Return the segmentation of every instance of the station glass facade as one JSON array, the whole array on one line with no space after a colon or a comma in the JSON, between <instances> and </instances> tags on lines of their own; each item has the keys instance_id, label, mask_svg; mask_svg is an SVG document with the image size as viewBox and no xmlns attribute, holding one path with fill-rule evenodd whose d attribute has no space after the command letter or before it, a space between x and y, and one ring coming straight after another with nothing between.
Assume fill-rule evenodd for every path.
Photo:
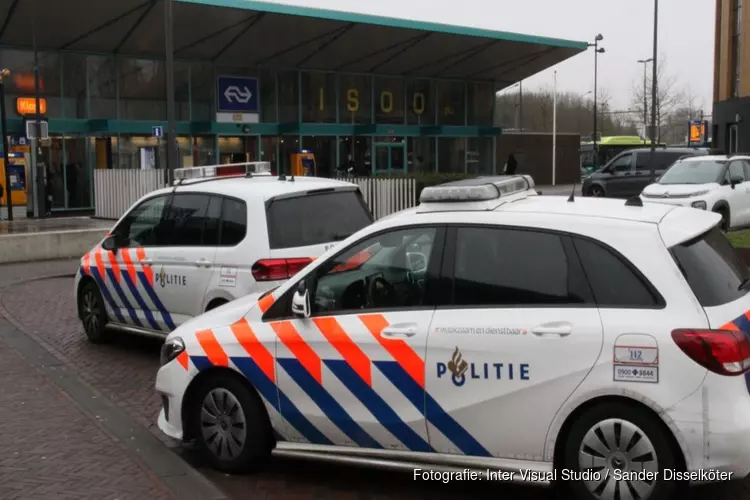
<instances>
[{"instance_id":1,"label":"station glass facade","mask_svg":"<svg viewBox=\"0 0 750 500\"><path fill-rule=\"evenodd\" d=\"M290 171L290 155L305 149L315 153L319 176L334 176L338 170L351 166L361 175L380 175L437 172L489 174L496 172L495 139L501 130L493 126L495 86L490 82L414 79L377 75L220 67L207 62L175 61L175 98L180 167L257 160L271 161L274 170ZM166 74L163 60L64 52L39 52L38 57L40 95L45 102L51 137L42 148L55 210L90 209L93 205L93 170L97 168L156 168L166 160L162 140L153 136L153 126L166 126ZM35 96L34 52L0 47L0 67L12 71L6 82L6 107L12 142L17 145L24 132L21 99ZM217 77L221 75L257 77L260 92L259 123L217 123L216 100Z\"/></svg>"}]
</instances>

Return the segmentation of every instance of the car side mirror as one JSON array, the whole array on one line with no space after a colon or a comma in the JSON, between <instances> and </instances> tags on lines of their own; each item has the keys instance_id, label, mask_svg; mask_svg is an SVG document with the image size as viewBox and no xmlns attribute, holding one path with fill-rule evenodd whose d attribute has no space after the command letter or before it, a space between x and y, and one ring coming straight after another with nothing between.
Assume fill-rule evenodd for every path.
<instances>
[{"instance_id":1,"label":"car side mirror","mask_svg":"<svg viewBox=\"0 0 750 500\"><path fill-rule=\"evenodd\" d=\"M104 240L101 245L104 250L115 252L118 248L117 240L116 236L114 234L107 236Z\"/></svg>"},{"instance_id":2,"label":"car side mirror","mask_svg":"<svg viewBox=\"0 0 750 500\"><path fill-rule=\"evenodd\" d=\"M296 316L302 318L309 318L311 315L311 305L309 292L304 281L301 281L292 298L292 313Z\"/></svg>"},{"instance_id":3,"label":"car side mirror","mask_svg":"<svg viewBox=\"0 0 750 500\"><path fill-rule=\"evenodd\" d=\"M740 184L744 182L744 179L740 176L732 176L730 180L730 182L732 189L735 189L736 185Z\"/></svg>"}]
</instances>

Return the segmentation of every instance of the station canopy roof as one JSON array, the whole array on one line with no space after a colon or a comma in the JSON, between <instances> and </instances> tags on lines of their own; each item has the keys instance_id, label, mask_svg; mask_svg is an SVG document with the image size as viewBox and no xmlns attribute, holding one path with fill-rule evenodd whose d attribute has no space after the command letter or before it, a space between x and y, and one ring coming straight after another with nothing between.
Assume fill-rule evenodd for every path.
<instances>
[{"instance_id":1,"label":"station canopy roof","mask_svg":"<svg viewBox=\"0 0 750 500\"><path fill-rule=\"evenodd\" d=\"M452 78L496 81L499 88L515 83L585 50L587 43L502 32L245 0L173 0L175 58L179 60L201 60L213 62L222 67L268 67L383 74L416 77ZM41 51L60 50L97 53L112 53L140 57L163 57L165 52L164 26L164 0L5 0L0 7L0 46L32 47L31 20L35 18L37 45Z\"/></svg>"}]
</instances>

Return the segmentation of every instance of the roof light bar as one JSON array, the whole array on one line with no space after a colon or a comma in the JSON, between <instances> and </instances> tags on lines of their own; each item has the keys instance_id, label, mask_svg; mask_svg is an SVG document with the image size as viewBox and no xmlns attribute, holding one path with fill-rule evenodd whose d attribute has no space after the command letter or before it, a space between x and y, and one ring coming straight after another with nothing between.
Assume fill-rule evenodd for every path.
<instances>
[{"instance_id":1,"label":"roof light bar","mask_svg":"<svg viewBox=\"0 0 750 500\"><path fill-rule=\"evenodd\" d=\"M246 163L240 163L216 165L209 166L181 168L174 171L174 177L176 181L180 181L198 179L204 179L229 176L241 176L251 174L262 174L271 175L271 162L248 162Z\"/></svg>"},{"instance_id":2,"label":"roof light bar","mask_svg":"<svg viewBox=\"0 0 750 500\"><path fill-rule=\"evenodd\" d=\"M498 199L515 194L529 191L534 189L534 180L529 176L516 176L503 179L488 177L481 177L468 182L462 181L424 188L420 196L420 203L478 202Z\"/></svg>"}]
</instances>

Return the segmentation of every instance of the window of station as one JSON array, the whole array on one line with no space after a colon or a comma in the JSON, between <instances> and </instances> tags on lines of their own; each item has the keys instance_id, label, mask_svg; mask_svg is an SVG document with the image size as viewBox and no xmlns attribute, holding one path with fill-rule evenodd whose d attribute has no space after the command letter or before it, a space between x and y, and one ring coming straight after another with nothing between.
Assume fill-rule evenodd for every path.
<instances>
[{"instance_id":1,"label":"window of station","mask_svg":"<svg viewBox=\"0 0 750 500\"><path fill-rule=\"evenodd\" d=\"M258 161L257 157L258 139L256 136L238 136L233 137L218 137L219 164L237 163Z\"/></svg>"},{"instance_id":2,"label":"window of station","mask_svg":"<svg viewBox=\"0 0 750 500\"><path fill-rule=\"evenodd\" d=\"M465 125L465 86L464 82L444 81L437 82L438 94L438 123L442 125Z\"/></svg>"},{"instance_id":3,"label":"window of station","mask_svg":"<svg viewBox=\"0 0 750 500\"><path fill-rule=\"evenodd\" d=\"M405 122L404 111L404 80L399 78L393 78L375 77L375 122L387 124L402 124Z\"/></svg>"},{"instance_id":4,"label":"window of station","mask_svg":"<svg viewBox=\"0 0 750 500\"><path fill-rule=\"evenodd\" d=\"M363 75L340 75L339 87L340 97L339 118L341 123L371 123L372 118L371 107L370 77Z\"/></svg>"},{"instance_id":5,"label":"window of station","mask_svg":"<svg viewBox=\"0 0 750 500\"><path fill-rule=\"evenodd\" d=\"M299 140L299 136L282 136L279 145L279 152L280 156L279 161L280 165L279 170L280 173L290 174L292 171L292 155L293 155L301 151L301 146Z\"/></svg>"},{"instance_id":6,"label":"window of station","mask_svg":"<svg viewBox=\"0 0 750 500\"><path fill-rule=\"evenodd\" d=\"M466 159L466 169L468 173L480 175L491 175L495 174L495 170L493 160L493 141L491 137L474 137L466 139L467 146Z\"/></svg>"},{"instance_id":7,"label":"window of station","mask_svg":"<svg viewBox=\"0 0 750 500\"><path fill-rule=\"evenodd\" d=\"M337 139L335 136L306 136L302 138L302 149L312 153L315 157L317 172L317 177L335 177L337 174L336 155Z\"/></svg>"},{"instance_id":8,"label":"window of station","mask_svg":"<svg viewBox=\"0 0 750 500\"><path fill-rule=\"evenodd\" d=\"M299 76L298 72L288 71L278 72L279 112L279 122L286 123L299 122Z\"/></svg>"},{"instance_id":9,"label":"window of station","mask_svg":"<svg viewBox=\"0 0 750 500\"><path fill-rule=\"evenodd\" d=\"M86 56L79 54L66 54L62 55L62 72L63 76L62 89L62 114L65 118L82 119L86 117L87 107Z\"/></svg>"},{"instance_id":10,"label":"window of station","mask_svg":"<svg viewBox=\"0 0 750 500\"><path fill-rule=\"evenodd\" d=\"M371 145L372 147L372 137L355 136L353 137L339 137L339 161L344 169L352 167L354 175L363 176L367 176L371 175L373 171Z\"/></svg>"},{"instance_id":11,"label":"window of station","mask_svg":"<svg viewBox=\"0 0 750 500\"><path fill-rule=\"evenodd\" d=\"M211 121L215 119L214 108L214 97L215 81L214 70L211 64L207 63L193 63L190 70L191 86L190 90L191 94L192 120L197 121Z\"/></svg>"},{"instance_id":12,"label":"window of station","mask_svg":"<svg viewBox=\"0 0 750 500\"><path fill-rule=\"evenodd\" d=\"M279 137L275 136L262 136L260 144L260 161L266 161L271 163L271 168L274 173L278 172L279 164L278 151Z\"/></svg>"},{"instance_id":13,"label":"window of station","mask_svg":"<svg viewBox=\"0 0 750 500\"><path fill-rule=\"evenodd\" d=\"M34 64L33 51L2 49L0 53L0 68L8 68L11 72L12 77L6 80L6 96L5 100L6 108L9 117L17 117L28 116L34 113L36 109L35 92ZM38 56L39 67L40 105L43 114L48 117L57 118L62 116L61 87L61 79L60 66L62 57L54 53L40 52Z\"/></svg>"},{"instance_id":14,"label":"window of station","mask_svg":"<svg viewBox=\"0 0 750 500\"><path fill-rule=\"evenodd\" d=\"M303 72L301 76L302 82L302 121L310 123L336 123L336 74L317 72L313 73Z\"/></svg>"},{"instance_id":15,"label":"window of station","mask_svg":"<svg viewBox=\"0 0 750 500\"><path fill-rule=\"evenodd\" d=\"M162 61L146 59L117 58L117 79L119 83L119 113L115 115L107 106L107 115L96 117L109 118L115 116L123 120L166 120L166 74L165 65ZM89 67L89 78L92 83L96 80L96 84L103 95L99 100L109 100L110 93L114 96L118 95L116 86L109 83L111 81L106 66L102 65L96 68ZM91 88L92 115L94 112L94 89Z\"/></svg>"},{"instance_id":16,"label":"window of station","mask_svg":"<svg viewBox=\"0 0 750 500\"><path fill-rule=\"evenodd\" d=\"M468 115L467 120L469 126L492 126L493 122L493 118L492 114L493 106L494 92L492 83L477 82L468 85Z\"/></svg>"},{"instance_id":17,"label":"window of station","mask_svg":"<svg viewBox=\"0 0 750 500\"><path fill-rule=\"evenodd\" d=\"M440 173L465 173L465 154L466 142L465 138L446 138L442 137L438 139L438 168Z\"/></svg>"},{"instance_id":18,"label":"window of station","mask_svg":"<svg viewBox=\"0 0 750 500\"><path fill-rule=\"evenodd\" d=\"M276 100L276 72L269 70L261 70L259 73L259 79L260 97L261 101L260 106L260 121L268 123L273 123L278 121L277 105Z\"/></svg>"},{"instance_id":19,"label":"window of station","mask_svg":"<svg viewBox=\"0 0 750 500\"><path fill-rule=\"evenodd\" d=\"M435 106L433 84L431 80L407 80L407 90L406 94L407 106L407 124L414 125L429 125L435 123Z\"/></svg>"},{"instance_id":20,"label":"window of station","mask_svg":"<svg viewBox=\"0 0 750 500\"><path fill-rule=\"evenodd\" d=\"M435 171L435 138L431 137L410 137L407 142L408 154L408 173L430 173Z\"/></svg>"}]
</instances>

